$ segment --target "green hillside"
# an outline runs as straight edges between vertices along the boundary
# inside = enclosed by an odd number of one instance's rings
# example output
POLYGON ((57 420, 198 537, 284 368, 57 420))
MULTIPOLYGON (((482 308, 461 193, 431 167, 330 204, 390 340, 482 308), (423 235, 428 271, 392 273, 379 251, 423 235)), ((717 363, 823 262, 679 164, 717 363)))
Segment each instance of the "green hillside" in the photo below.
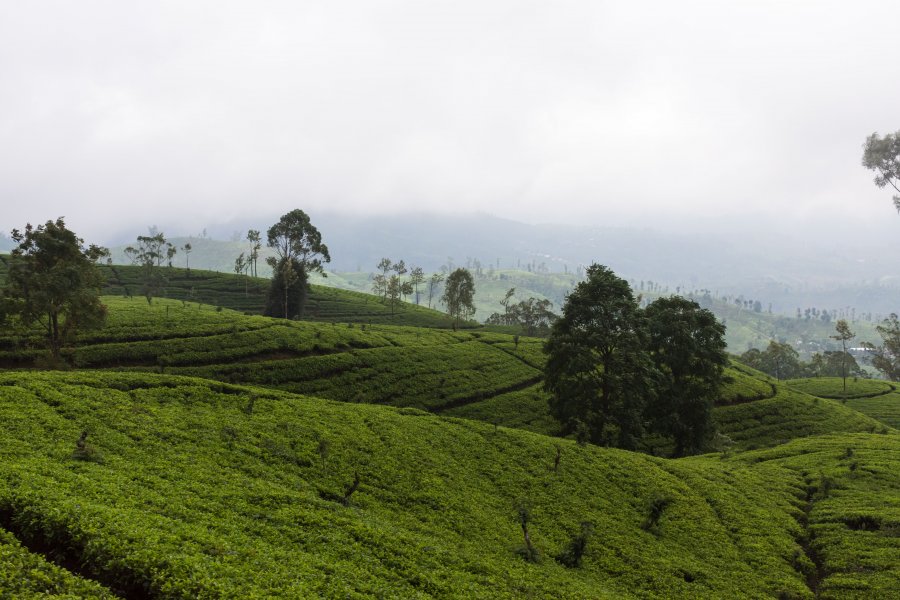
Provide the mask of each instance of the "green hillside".
MULTIPOLYGON (((877 380, 861 380, 847 379, 846 406, 871 417, 891 427, 900 428, 900 394, 895 383, 877 380)), ((842 378, 816 378, 792 380, 785 382, 792 387, 823 398, 844 398, 843 382, 842 378)))
MULTIPOLYGON (((0 413, 3 423, 0 507, 4 527, 33 548, 57 547, 83 576, 107 582, 118 593, 164 598, 233 597, 357 597, 712 598, 752 596, 812 597, 804 575, 812 568, 804 546, 813 527, 827 529, 833 515, 825 510, 805 513, 807 484, 796 457, 787 451, 748 460, 707 457, 674 462, 622 451, 585 447, 520 431, 382 407, 351 405, 193 379, 149 374, 19 372, 0 375, 0 413), (580 568, 566 568, 553 559, 584 520, 593 523, 594 532, 580 568), (530 504, 530 538, 545 557, 539 565, 526 562, 515 551, 523 541, 514 503, 523 498, 530 504), (356 474, 361 482, 346 504, 340 500, 356 474), (75 449, 81 431, 88 431, 86 451, 75 449), (654 501, 663 508, 657 519, 648 521, 654 501), (562 457, 558 471, 551 469, 558 446, 562 457)), ((817 588, 828 589, 830 575, 844 586, 848 577, 877 587, 895 581, 897 566, 860 559, 867 570, 856 572, 856 561, 823 577, 817 588)), ((900 442, 892 435, 849 438, 835 444, 857 446, 860 477, 869 485, 869 448, 894 451, 876 465, 896 466, 900 442)), ((820 552, 825 555, 857 540, 828 530, 820 552)), ((881 527, 899 521, 891 514, 881 527)), ((894 490, 896 478, 881 482, 894 490)), ((848 479, 848 494, 858 482, 848 479)))
POLYGON ((42 372, 39 340, 0 331, 0 366, 23 370, 0 372, 0 597, 261 598, 265 597, 532 598, 857 598, 884 597, 898 586, 900 562, 896 533, 900 528, 900 433, 852 404, 890 397, 862 387, 847 403, 812 396, 734 362, 715 412, 722 453, 677 460, 577 444, 543 434, 557 434, 541 384, 542 340, 477 330, 459 331, 380 324, 284 321, 188 301, 104 296, 110 314, 104 328, 84 334, 65 356, 77 372, 42 372), (585 521, 593 531, 580 567, 567 567, 559 559, 585 521), (522 559, 521 507, 527 505, 529 536, 543 558, 536 564, 522 559))
MULTIPOLYGON (((547 394, 542 390, 543 341, 535 339, 481 331, 458 331, 383 325, 290 321, 243 314, 206 305, 157 298, 150 306, 143 298, 105 297, 110 312, 105 328, 84 334, 76 347, 67 351, 68 360, 76 367, 162 373, 206 378, 234 384, 247 384, 355 403, 380 404, 413 408, 552 435, 559 433, 559 425, 549 414, 547 394)), ((833 401, 821 401, 791 390, 760 373, 735 362, 714 414, 720 429, 738 448, 757 448, 785 442, 796 437, 826 433, 875 431, 884 425, 833 401)), ((32 367, 40 364, 44 353, 38 339, 27 349, 27 340, 0 333, 0 367, 32 367)), ((646 451, 667 454, 667 446, 648 439, 646 451)))
MULTIPOLYGON (((303 315, 304 320, 364 323, 387 323, 428 327, 450 328, 452 323, 444 313, 407 303, 402 303, 393 310, 372 295, 312 284, 303 315)), ((269 282, 265 279, 246 277, 209 271, 187 270, 176 268, 162 269, 168 280, 163 296, 174 299, 204 303, 256 314, 263 312, 269 282)), ((133 266, 103 266, 102 270, 107 277, 107 285, 103 292, 109 295, 141 297, 141 279, 140 268, 133 266)))

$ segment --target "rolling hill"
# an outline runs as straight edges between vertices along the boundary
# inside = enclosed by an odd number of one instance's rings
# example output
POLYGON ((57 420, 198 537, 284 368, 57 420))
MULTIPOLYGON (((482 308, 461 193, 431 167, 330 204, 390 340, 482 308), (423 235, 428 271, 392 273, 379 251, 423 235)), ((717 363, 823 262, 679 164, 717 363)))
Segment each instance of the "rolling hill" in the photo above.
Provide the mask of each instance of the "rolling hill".
POLYGON ((0 331, 0 522, 0 596, 53 598, 386 597, 419 598, 886 598, 900 586, 900 439, 885 408, 858 410, 855 403, 883 402, 895 392, 888 383, 859 382, 847 402, 828 398, 835 381, 779 382, 735 362, 714 413, 720 432, 717 453, 674 460, 651 455, 667 449, 647 439, 643 454, 578 444, 558 437, 541 384, 542 340, 476 329, 461 331, 360 321, 284 321, 222 308, 242 298, 232 279, 197 275, 195 291, 221 289, 217 306, 181 299, 105 296, 110 315, 104 328, 85 333, 65 355, 73 371, 40 371, 43 353, 29 337, 0 331), (540 561, 525 561, 523 520, 540 561), (589 533, 579 567, 571 550, 589 533))
POLYGON ((18 589, 147 598, 264 597, 457 597, 614 598, 829 597, 854 597, 894 589, 899 577, 893 542, 900 514, 876 509, 874 497, 862 506, 849 500, 869 493, 896 494, 900 439, 895 435, 850 435, 808 439, 757 453, 672 460, 575 444, 521 431, 390 407, 352 405, 273 391, 163 375, 86 371, 77 373, 15 372, 0 375, 0 412, 3 422, 0 504, 7 573, 12 569, 18 589), (583 522, 590 522, 594 530, 580 568, 567 568, 555 559, 583 522), (530 538, 545 558, 538 564, 525 561, 516 552, 523 539, 517 504, 527 504, 530 538), (57 571, 42 564, 43 553, 54 555, 73 570, 57 571), (562 457, 557 470, 552 465, 558 447, 562 457), (85 449, 77 446, 82 432, 87 432, 85 449))

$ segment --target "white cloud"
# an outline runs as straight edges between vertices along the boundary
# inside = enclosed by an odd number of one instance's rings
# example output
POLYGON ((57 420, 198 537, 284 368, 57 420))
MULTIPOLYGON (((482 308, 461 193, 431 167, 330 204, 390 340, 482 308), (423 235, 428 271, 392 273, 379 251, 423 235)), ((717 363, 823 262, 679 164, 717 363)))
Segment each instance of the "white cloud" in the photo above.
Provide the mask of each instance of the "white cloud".
POLYGON ((94 236, 117 223, 185 219, 211 222, 242 214, 275 213, 293 207, 359 210, 479 210, 531 220, 647 220, 664 225, 712 213, 736 221, 749 212, 801 222, 813 214, 871 222, 890 214, 890 199, 874 189, 859 163, 862 141, 869 132, 899 129, 894 39, 877 28, 900 17, 900 6, 890 2, 631 2, 455 2, 30 2, 10 5, 0 26, 0 166, 1 228, 67 214, 94 236))

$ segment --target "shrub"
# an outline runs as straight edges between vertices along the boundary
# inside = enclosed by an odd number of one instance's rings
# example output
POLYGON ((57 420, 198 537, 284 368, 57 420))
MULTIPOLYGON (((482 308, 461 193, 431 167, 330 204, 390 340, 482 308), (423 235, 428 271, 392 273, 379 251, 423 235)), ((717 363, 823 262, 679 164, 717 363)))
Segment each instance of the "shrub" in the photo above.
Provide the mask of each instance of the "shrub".
POLYGON ((594 529, 592 523, 586 521, 581 523, 580 527, 580 531, 573 536, 568 544, 555 558, 561 564, 569 568, 576 568, 581 566, 581 562, 587 546, 588 541, 592 537, 594 529))

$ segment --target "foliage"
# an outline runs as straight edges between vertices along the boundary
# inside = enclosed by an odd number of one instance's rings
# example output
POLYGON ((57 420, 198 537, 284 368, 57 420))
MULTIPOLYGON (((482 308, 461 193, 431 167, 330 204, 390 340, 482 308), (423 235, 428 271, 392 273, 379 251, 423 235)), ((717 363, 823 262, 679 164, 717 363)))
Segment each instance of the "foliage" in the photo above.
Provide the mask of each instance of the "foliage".
POLYGON ((841 353, 839 354, 840 364, 840 376, 842 377, 844 390, 846 393, 846 379, 848 374, 847 347, 847 343, 857 335, 851 330, 847 321, 843 319, 837 321, 835 328, 835 334, 830 337, 833 339, 841 342, 841 353))
POLYGON ((467 320, 474 314, 475 310, 473 302, 475 292, 474 281, 470 272, 464 268, 458 268, 447 276, 442 300, 446 306, 450 318, 454 320, 454 328, 458 327, 461 320, 467 320))
POLYGON ((835 433, 873 433, 890 431, 885 425, 837 401, 817 398, 785 388, 780 388, 774 397, 745 403, 717 407, 713 414, 717 430, 734 441, 736 450, 754 449, 777 446, 798 438, 835 433))
POLYGON ((869 374, 860 366, 853 355, 848 352, 840 351, 826 351, 822 353, 814 353, 808 363, 801 363, 801 370, 803 374, 812 377, 840 377, 844 380, 846 376, 857 378, 868 378, 869 374))
POLYGON ((586 551, 588 542, 593 535, 594 531, 593 524, 586 521, 581 523, 579 532, 575 534, 564 549, 555 557, 558 563, 570 568, 577 568, 581 566, 582 559, 586 551))
POLYGON ((267 244, 277 254, 266 259, 273 272, 266 312, 267 315, 289 318, 296 314, 302 315, 309 275, 316 272, 325 275, 323 265, 331 260, 327 246, 322 242, 320 232, 311 223, 307 214, 299 209, 295 209, 282 216, 278 222, 270 227, 267 232, 267 244), (280 311, 276 312, 274 298, 280 298, 280 311))
POLYGON ((299 261, 293 260, 284 260, 275 265, 273 276, 268 289, 264 314, 289 319, 303 317, 309 292, 309 286, 305 271, 299 261))
MULTIPOLYGON (((812 598, 791 562, 801 536, 796 496, 804 484, 801 472, 774 463, 774 454, 759 462, 704 457, 673 461, 574 443, 458 419, 445 419, 380 407, 349 405, 194 379, 145 374, 83 372, 70 374, 0 373, 0 453, 0 507, 14 516, 16 536, 28 541, 40 532, 87 570, 134 586, 155 597, 366 597, 569 598, 776 597, 782 590, 812 598), (527 564, 509 550, 522 541, 521 521, 511 506, 520 497, 530 499, 529 534, 534 548, 563 548, 585 520, 599 532, 587 544, 577 573, 553 561, 527 564), (86 425, 106 461, 103 465, 69 460, 72 442, 86 425), (656 536, 642 531, 649 501, 657 497, 672 497, 656 536), (349 507, 322 498, 323 489, 344 496, 356 472, 360 480, 349 507), (556 473, 546 463, 560 445, 566 457, 556 473), (323 467, 318 443, 329 439, 328 468, 323 467), (252 416, 243 411, 250 393, 257 398, 252 416)), ((839 442, 856 447, 861 472, 878 464, 893 465, 897 451, 876 458, 874 439, 890 450, 898 445, 892 435, 839 442)), ((892 589, 865 574, 875 592, 892 589)), ((838 549, 845 536, 835 535, 826 548, 838 549)), ((880 564, 878 574, 888 578, 895 567, 880 564)), ((784 453, 782 461, 805 460, 802 455, 784 453)))
POLYGON ((66 227, 63 218, 35 227, 28 223, 23 233, 13 229, 12 238, 17 245, 11 253, 6 285, 3 293, 4 317, 16 316, 25 327, 38 323, 45 333, 52 356, 58 360, 62 346, 71 340, 79 329, 89 329, 101 326, 107 311, 98 297, 103 283, 95 264, 97 260, 108 254, 105 249, 92 245, 85 248, 82 240, 66 227))
POLYGON ((504 313, 494 313, 484 321, 486 325, 505 325, 520 326, 528 336, 543 335, 548 335, 551 324, 558 318, 552 311, 552 303, 546 299, 539 300, 532 297, 514 304, 510 301, 516 288, 511 288, 502 302, 504 309, 504 313))
POLYGON ((867 344, 871 364, 887 378, 892 381, 900 381, 900 318, 893 312, 889 317, 883 320, 881 324, 875 328, 882 339, 882 345, 878 346, 867 344))
POLYGON ((553 325, 544 349, 548 356, 545 371, 545 388, 551 394, 550 413, 561 422, 566 432, 575 432, 581 423, 591 442, 605 445, 614 444, 624 448, 634 448, 642 429, 642 414, 646 403, 652 396, 656 373, 648 350, 646 329, 641 312, 628 284, 606 267, 595 264, 587 268, 587 279, 576 286, 563 307, 562 316, 553 325))
POLYGON ((649 328, 649 346, 654 363, 659 372, 658 387, 654 401, 648 404, 647 413, 655 431, 674 438, 676 457, 701 451, 713 435, 712 409, 724 382, 724 368, 728 364, 724 338, 725 328, 710 311, 702 308, 695 302, 678 296, 660 298, 650 304, 645 311, 649 328))
POLYGON ((802 368, 797 351, 789 344, 771 340, 764 352, 754 348, 740 355, 741 362, 751 367, 778 379, 789 379, 797 377, 801 374, 802 368))
MULTIPOLYGON (((148 304, 152 302, 153 298, 163 294, 168 281, 161 271, 161 267, 164 260, 172 267, 172 260, 177 251, 175 247, 167 241, 164 234, 152 227, 149 236, 137 236, 137 246, 128 246, 125 250, 125 254, 130 257, 132 264, 137 265, 141 268, 143 278, 141 292, 147 300, 148 304)), ((188 255, 191 250, 188 245, 185 250, 188 255)))
MULTIPOLYGON (((889 185, 895 190, 900 192, 900 145, 900 131, 892 134, 887 134, 882 137, 876 132, 870 135, 865 141, 862 165, 877 174, 874 181, 879 188, 883 188, 889 185)), ((900 195, 893 195, 894 206, 900 211, 900 195)))

